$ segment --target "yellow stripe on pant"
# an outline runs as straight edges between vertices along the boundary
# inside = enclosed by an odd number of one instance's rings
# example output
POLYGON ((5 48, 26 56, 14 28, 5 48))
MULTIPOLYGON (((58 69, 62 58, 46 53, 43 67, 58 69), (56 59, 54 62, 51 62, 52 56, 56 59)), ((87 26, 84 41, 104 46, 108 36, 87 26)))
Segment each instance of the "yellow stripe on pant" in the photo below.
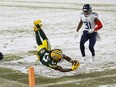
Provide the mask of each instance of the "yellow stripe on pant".
POLYGON ((49 42, 49 40, 43 40, 42 45, 40 45, 38 46, 38 50, 39 52, 42 48, 46 48, 47 50, 51 50, 51 46, 49 42))

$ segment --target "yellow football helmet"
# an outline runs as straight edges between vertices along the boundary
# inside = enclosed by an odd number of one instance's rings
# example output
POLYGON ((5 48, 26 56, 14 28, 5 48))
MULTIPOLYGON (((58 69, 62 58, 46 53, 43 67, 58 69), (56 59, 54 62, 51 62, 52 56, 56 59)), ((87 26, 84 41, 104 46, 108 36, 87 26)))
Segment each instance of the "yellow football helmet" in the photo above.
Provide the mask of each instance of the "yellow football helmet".
POLYGON ((63 58, 62 51, 59 49, 55 49, 51 51, 50 56, 54 61, 59 61, 63 58))

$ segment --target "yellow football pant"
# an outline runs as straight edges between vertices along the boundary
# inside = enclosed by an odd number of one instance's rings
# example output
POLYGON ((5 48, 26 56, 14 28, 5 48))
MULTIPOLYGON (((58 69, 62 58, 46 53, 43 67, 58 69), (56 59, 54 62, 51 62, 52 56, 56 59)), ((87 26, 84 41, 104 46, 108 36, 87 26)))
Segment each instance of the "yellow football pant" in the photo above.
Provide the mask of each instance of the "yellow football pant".
POLYGON ((39 52, 42 48, 46 48, 47 50, 51 50, 51 46, 49 42, 49 40, 43 40, 42 45, 40 45, 38 46, 38 50, 39 52))

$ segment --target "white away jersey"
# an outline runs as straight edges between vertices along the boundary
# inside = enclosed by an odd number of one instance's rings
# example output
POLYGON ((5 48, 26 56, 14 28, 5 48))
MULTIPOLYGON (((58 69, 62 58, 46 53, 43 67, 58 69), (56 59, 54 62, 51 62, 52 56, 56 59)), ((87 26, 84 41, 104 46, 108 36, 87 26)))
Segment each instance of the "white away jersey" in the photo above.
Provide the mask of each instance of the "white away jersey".
POLYGON ((80 14, 80 18, 83 22, 85 26, 85 30, 94 29, 95 27, 95 21, 94 23, 95 18, 98 18, 98 14, 95 12, 91 12, 91 14, 89 16, 85 17, 83 13, 80 14))

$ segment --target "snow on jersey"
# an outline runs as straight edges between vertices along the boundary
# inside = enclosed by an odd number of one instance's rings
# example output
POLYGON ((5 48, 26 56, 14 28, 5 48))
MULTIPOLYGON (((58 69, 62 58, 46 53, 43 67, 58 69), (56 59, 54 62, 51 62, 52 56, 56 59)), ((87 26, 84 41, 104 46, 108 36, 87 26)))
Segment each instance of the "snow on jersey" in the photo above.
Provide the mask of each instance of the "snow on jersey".
POLYGON ((80 18, 83 22, 85 26, 85 29, 83 30, 87 30, 94 29, 96 25, 95 24, 94 20, 96 19, 94 18, 98 18, 98 14, 95 12, 91 12, 91 13, 89 16, 85 17, 83 12, 82 14, 81 12, 80 17, 80 18))

